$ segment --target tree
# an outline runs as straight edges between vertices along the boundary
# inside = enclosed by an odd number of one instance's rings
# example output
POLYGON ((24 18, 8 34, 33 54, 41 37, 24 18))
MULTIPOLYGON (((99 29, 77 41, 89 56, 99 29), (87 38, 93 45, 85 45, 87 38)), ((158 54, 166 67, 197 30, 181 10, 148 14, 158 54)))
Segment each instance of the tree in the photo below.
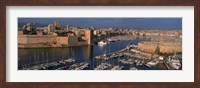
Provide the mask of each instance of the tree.
POLYGON ((157 46, 155 52, 153 53, 159 54, 160 52, 160 48, 161 47, 157 46))

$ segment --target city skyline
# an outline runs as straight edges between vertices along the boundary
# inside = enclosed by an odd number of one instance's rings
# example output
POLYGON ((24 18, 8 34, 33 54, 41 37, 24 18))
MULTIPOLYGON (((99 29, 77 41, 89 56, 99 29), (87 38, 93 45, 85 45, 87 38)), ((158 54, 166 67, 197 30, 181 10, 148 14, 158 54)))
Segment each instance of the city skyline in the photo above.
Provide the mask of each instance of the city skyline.
POLYGON ((45 25, 46 27, 46 25, 54 23, 54 21, 58 21, 62 24, 61 25, 65 27, 67 25, 73 26, 86 27, 91 27, 93 26, 95 28, 123 28, 140 29, 146 29, 171 30, 182 30, 182 18, 18 18, 18 26, 20 27, 26 23, 27 22, 32 22, 37 23, 44 26, 45 25))

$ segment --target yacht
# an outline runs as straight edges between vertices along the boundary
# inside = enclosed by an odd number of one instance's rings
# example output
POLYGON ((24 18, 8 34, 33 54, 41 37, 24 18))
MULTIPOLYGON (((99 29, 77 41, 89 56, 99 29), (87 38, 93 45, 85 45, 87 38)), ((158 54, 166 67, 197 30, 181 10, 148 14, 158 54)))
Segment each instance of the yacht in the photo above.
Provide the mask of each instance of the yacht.
POLYGON ((75 59, 74 58, 71 58, 64 60, 64 62, 69 63, 74 63, 75 61, 75 59))
POLYGON ((112 69, 113 66, 111 64, 107 63, 102 63, 95 68, 93 69, 96 70, 107 70, 112 69))
POLYGON ((130 70, 139 70, 135 67, 131 67, 130 70))
POLYGON ((125 66, 115 66, 110 70, 122 70, 124 67, 125 66))
POLYGON ((146 64, 145 65, 149 67, 154 66, 158 64, 158 61, 151 61, 146 64))
POLYGON ((167 63, 173 68, 177 70, 181 68, 181 63, 177 57, 175 56, 169 56, 168 59, 167 63))
POLYGON ((105 45, 109 42, 103 41, 99 41, 101 42, 98 42, 98 45, 102 46, 100 45, 105 45))

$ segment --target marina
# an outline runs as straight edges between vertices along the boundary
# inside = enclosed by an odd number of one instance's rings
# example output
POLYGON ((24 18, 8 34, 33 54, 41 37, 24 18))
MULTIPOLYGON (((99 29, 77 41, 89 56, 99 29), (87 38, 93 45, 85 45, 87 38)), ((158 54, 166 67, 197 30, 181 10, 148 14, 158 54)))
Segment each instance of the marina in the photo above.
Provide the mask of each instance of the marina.
POLYGON ((153 55, 149 53, 143 52, 137 49, 137 43, 143 41, 149 41, 148 39, 142 38, 137 38, 134 40, 118 41, 112 42, 103 46, 96 45, 90 46, 75 47, 61 48, 57 48, 35 49, 19 49, 19 52, 21 52, 19 56, 19 64, 18 69, 21 70, 159 70, 165 70, 169 69, 176 70, 181 68, 180 66, 181 62, 177 60, 176 61, 175 56, 164 57, 157 55, 153 55), (23 52, 27 52, 25 51, 29 50, 29 54, 23 54, 23 52), (168 59, 162 60, 164 59, 162 58, 170 58, 168 59), (161 65, 160 67, 157 65, 161 65))

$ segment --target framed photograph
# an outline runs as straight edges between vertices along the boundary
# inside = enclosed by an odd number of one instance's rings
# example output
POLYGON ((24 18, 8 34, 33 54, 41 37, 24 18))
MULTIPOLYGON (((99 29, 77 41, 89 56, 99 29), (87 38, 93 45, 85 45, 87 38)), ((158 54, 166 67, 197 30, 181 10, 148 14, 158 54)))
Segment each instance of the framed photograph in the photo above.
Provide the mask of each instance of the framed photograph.
POLYGON ((1 41, 0 48, 1 59, 0 60, 0 88, 9 87, 13 88, 18 87, 49 87, 96 87, 100 86, 105 87, 139 87, 143 88, 154 87, 162 87, 166 88, 173 87, 200 87, 199 55, 198 55, 200 47, 198 46, 199 40, 199 0, 174 0, 176 1, 166 0, 141 1, 133 0, 108 0, 104 1, 92 0, 86 1, 82 0, 66 1, 54 1, 22 0, 18 1, 12 0, 7 1, 3 0, 1 3, 1 8, 0 37, 1 41))

